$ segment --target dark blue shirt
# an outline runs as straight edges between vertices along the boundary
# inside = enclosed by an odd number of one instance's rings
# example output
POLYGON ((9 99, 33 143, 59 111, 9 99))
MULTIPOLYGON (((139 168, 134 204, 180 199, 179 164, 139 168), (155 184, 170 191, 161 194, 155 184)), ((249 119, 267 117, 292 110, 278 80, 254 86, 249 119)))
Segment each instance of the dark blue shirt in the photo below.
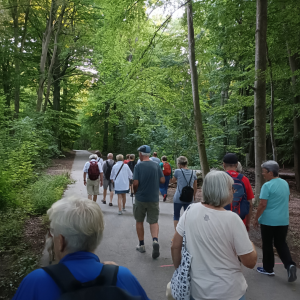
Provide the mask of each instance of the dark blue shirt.
MULTIPOLYGON (((14 300, 57 300, 62 293, 51 277, 42 269, 37 269, 26 276, 21 283, 13 299, 14 300)), ((65 256, 60 262, 67 266, 75 278, 81 282, 87 282, 95 279, 101 272, 103 265, 95 254, 88 252, 76 252, 65 256)), ((117 287, 124 289, 126 291, 133 296, 141 296, 143 300, 149 300, 144 290, 134 276, 127 268, 120 266, 117 277, 117 287)))

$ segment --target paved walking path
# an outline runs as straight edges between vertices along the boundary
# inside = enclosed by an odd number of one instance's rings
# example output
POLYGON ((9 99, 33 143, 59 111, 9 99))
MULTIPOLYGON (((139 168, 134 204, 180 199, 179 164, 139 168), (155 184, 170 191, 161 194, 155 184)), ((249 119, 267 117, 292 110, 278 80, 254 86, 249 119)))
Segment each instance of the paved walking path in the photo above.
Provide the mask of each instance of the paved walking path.
MULTIPOLYGON (((152 241, 148 224, 145 222, 145 237, 146 253, 143 254, 136 251, 135 248, 138 243, 135 227, 135 222, 132 212, 132 205, 131 198, 127 195, 126 212, 122 215, 118 216, 117 197, 115 194, 113 201, 114 206, 110 207, 101 203, 102 195, 102 187, 97 201, 104 213, 105 225, 104 236, 102 242, 96 251, 101 261, 114 261, 120 265, 127 267, 137 278, 147 293, 148 297, 152 300, 162 300, 166 299, 165 294, 167 282, 169 282, 174 270, 172 264, 170 248, 171 244, 170 242, 174 233, 173 222, 173 206, 169 203, 160 202, 160 216, 159 223, 160 227, 159 240, 161 251, 161 255, 157 260, 153 260, 151 256, 152 250, 152 241)), ((275 277, 270 277, 257 273, 255 270, 243 269, 249 287, 246 296, 247 300, 300 300, 300 271, 298 268, 298 275, 299 279, 294 283, 288 283, 286 271, 278 258, 276 258, 275 277)), ((83 176, 82 169, 90 154, 88 151, 77 151, 72 170, 71 176, 77 183, 70 185, 65 195, 75 194, 87 197, 85 186, 83 184, 83 176)), ((42 266, 47 263, 47 257, 45 251, 41 261, 42 266)), ((258 249, 259 256, 258 265, 261 265, 261 249, 258 249)), ((108 204, 109 194, 106 199, 108 204)))

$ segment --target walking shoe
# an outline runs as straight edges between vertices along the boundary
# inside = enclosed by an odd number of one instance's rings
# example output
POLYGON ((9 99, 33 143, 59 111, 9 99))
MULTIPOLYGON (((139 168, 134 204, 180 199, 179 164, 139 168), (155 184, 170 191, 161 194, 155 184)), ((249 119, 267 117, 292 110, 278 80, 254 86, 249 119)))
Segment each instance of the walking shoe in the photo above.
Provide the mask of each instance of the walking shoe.
POLYGON ((102 203, 105 204, 106 204, 106 201, 105 200, 101 200, 102 203))
POLYGON ((166 193, 163 197, 163 202, 165 202, 167 197, 167 195, 166 193))
POLYGON ((119 210, 118 215, 122 215, 122 211, 120 211, 119 210))
POLYGON ((160 255, 159 248, 159 244, 156 240, 155 242, 154 240, 153 245, 152 258, 155 259, 159 257, 160 255))
POLYGON ((126 212, 126 209, 124 208, 121 210, 124 212, 126 212))
POLYGON ((288 271, 287 269, 288 275, 288 282, 294 282, 297 278, 297 274, 296 276, 297 269, 295 265, 290 265, 288 271))
POLYGON ((259 272, 259 273, 271 276, 274 276, 276 274, 273 272, 269 272, 265 271, 263 267, 257 267, 257 272, 259 272))
POLYGON ((140 245, 142 246, 138 245, 136 246, 136 250, 140 252, 141 253, 142 253, 146 252, 145 247, 145 245, 140 245))
POLYGON ((109 206, 113 206, 113 204, 111 203, 109 203, 109 206))

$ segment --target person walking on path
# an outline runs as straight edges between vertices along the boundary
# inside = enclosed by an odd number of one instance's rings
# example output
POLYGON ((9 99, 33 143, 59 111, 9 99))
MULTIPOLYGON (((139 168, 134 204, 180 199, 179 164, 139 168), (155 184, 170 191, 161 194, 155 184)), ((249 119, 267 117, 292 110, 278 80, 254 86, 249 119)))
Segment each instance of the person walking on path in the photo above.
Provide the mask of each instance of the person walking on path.
POLYGON ((109 206, 113 206, 112 202, 114 193, 114 185, 112 181, 111 183, 110 177, 112 168, 115 163, 113 159, 113 155, 114 154, 110 153, 107 155, 107 159, 103 164, 103 171, 104 175, 103 186, 103 200, 100 201, 104 204, 106 204, 106 200, 107 190, 109 188, 110 195, 110 199, 109 206))
POLYGON ((279 166, 277 162, 271 160, 262 164, 262 174, 266 182, 261 188, 260 197, 260 201, 255 218, 254 225, 256 227, 260 224, 262 240, 263 262, 263 267, 258 267, 257 272, 267 275, 275 275, 274 270, 274 261, 273 242, 279 256, 288 274, 288 282, 294 282, 297 278, 297 270, 295 262, 292 259, 286 240, 289 223, 289 207, 290 195, 289 186, 287 182, 279 177, 279 166))
MULTIPOLYGON (((249 232, 252 213, 253 203, 252 205, 252 200, 254 196, 251 185, 248 178, 237 171, 238 165, 238 159, 235 153, 228 153, 224 156, 223 161, 223 167, 225 171, 226 172, 234 179, 237 185, 241 187, 241 193, 242 198, 244 198, 244 201, 248 200, 249 206, 249 212, 246 216, 245 218, 242 218, 247 230, 249 232)), ((225 207, 225 209, 234 211, 234 205, 229 205, 225 207)), ((234 198, 236 193, 240 191, 236 191, 234 194, 234 198)))
POLYGON ((136 227, 139 244, 135 249, 143 254, 145 252, 144 235, 144 220, 147 215, 147 221, 150 225, 150 230, 153 241, 152 246, 153 247, 152 254, 152 258, 155 259, 160 256, 158 238, 159 227, 158 223, 159 213, 159 184, 165 182, 165 178, 159 165, 149 159, 151 148, 147 145, 143 145, 137 149, 139 152, 140 163, 135 166, 133 178, 133 187, 136 199, 133 208, 133 212, 136 222, 136 227))
POLYGON ((163 197, 163 201, 165 202, 167 197, 167 193, 170 179, 172 178, 172 169, 171 165, 167 162, 167 158, 168 157, 164 156, 160 159, 162 159, 162 162, 159 164, 161 168, 165 178, 165 183, 161 184, 160 185, 159 189, 163 197))
POLYGON ((130 154, 127 154, 126 156, 126 160, 124 160, 124 164, 128 164, 128 163, 130 160, 130 154))
POLYGON ((120 154, 116 156, 117 163, 113 166, 110 177, 111 180, 114 184, 115 188, 115 192, 118 196, 118 204, 119 210, 118 214, 122 216, 122 211, 124 212, 126 211, 125 207, 126 201, 126 193, 129 193, 129 183, 132 178, 132 173, 130 169, 127 164, 124 164, 123 160, 123 156, 124 155, 120 154))
POLYGON ((103 165, 104 161, 103 161, 101 152, 98 150, 94 152, 96 153, 95 154, 98 156, 97 161, 100 162, 102 167, 103 167, 103 165))
MULTIPOLYGON (((133 155, 132 153, 129 158, 130 158, 130 162, 129 160, 128 165, 132 173, 134 173, 134 168, 136 164, 135 157, 134 153, 133 155)), ((133 180, 134 179, 130 180, 130 185, 131 197, 133 197, 133 180)))
POLYGON ((171 250, 174 267, 177 269, 182 260, 181 252, 184 235, 186 240, 186 248, 192 257, 190 270, 191 284, 191 299, 208 299, 245 300, 245 295, 247 288, 247 284, 243 274, 241 264, 248 268, 254 268, 257 261, 257 254, 254 245, 250 240, 245 227, 240 217, 236 214, 222 208, 233 200, 233 191, 232 186, 234 182, 232 178, 224 172, 220 171, 211 171, 205 177, 202 188, 203 198, 202 203, 191 204, 180 219, 174 236, 171 250))
POLYGON ((172 179, 169 181, 172 183, 176 183, 177 181, 177 188, 173 198, 174 206, 174 223, 175 231, 179 221, 181 208, 184 207, 184 212, 191 203, 184 202, 180 200, 181 193, 184 187, 188 185, 192 186, 193 187, 194 193, 194 200, 197 192, 197 177, 195 173, 191 170, 188 169, 188 159, 184 156, 180 156, 177 160, 177 164, 179 168, 174 171, 174 175, 172 179))
POLYGON ((162 163, 161 162, 159 158, 157 156, 157 152, 153 152, 153 156, 149 159, 152 160, 154 162, 156 162, 158 164, 162 163))
POLYGON ((99 183, 101 187, 103 184, 103 173, 102 166, 100 162, 98 164, 97 160, 98 156, 95 154, 93 154, 88 157, 90 161, 86 162, 84 167, 83 170, 83 178, 84 184, 87 188, 88 197, 89 199, 94 201, 95 203, 97 200, 97 196, 99 193, 99 183))

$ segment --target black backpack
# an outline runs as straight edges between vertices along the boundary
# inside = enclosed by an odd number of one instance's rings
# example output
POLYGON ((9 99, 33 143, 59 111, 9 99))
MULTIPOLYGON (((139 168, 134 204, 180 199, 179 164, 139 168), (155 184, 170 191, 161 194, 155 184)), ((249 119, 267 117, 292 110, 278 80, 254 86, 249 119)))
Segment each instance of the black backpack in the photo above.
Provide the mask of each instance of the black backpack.
POLYGON ((104 174, 106 179, 109 180, 110 180, 110 177, 113 165, 109 164, 107 160, 106 162, 106 167, 107 167, 105 172, 104 174))
POLYGON ((119 267, 114 265, 104 265, 102 270, 100 274, 97 278, 92 281, 82 283, 76 279, 69 270, 64 264, 59 263, 59 264, 46 267, 43 268, 44 271, 51 276, 51 277, 58 286, 62 293, 58 300, 110 300, 114 299, 123 300, 141 300, 141 297, 135 297, 128 294, 127 292, 116 286, 117 278, 119 267))
POLYGON ((193 175, 193 170, 191 174, 190 180, 189 182, 187 181, 183 171, 182 172, 182 168, 181 170, 183 175, 187 183, 187 186, 183 187, 182 191, 181 192, 180 197, 179 199, 183 202, 189 203, 193 201, 194 190, 190 185, 193 175))

